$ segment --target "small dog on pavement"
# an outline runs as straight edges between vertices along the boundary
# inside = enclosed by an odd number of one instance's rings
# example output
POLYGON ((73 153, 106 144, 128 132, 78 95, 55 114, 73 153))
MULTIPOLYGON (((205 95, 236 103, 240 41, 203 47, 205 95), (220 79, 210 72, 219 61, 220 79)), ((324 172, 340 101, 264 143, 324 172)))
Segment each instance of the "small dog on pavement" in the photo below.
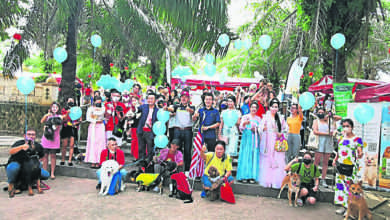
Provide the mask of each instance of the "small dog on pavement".
POLYGON ((284 177, 280 191, 278 195, 278 198, 280 198, 282 192, 285 186, 288 185, 288 193, 289 205, 292 206, 293 206, 292 201, 292 193, 295 192, 295 200, 294 205, 297 206, 297 200, 299 195, 300 187, 300 176, 296 173, 289 173, 284 177))
MULTIPOLYGON (((115 173, 119 172, 119 164, 114 160, 107 160, 102 163, 101 170, 100 178, 101 180, 101 188, 99 194, 102 195, 107 195, 108 192, 111 184, 112 184, 112 180, 115 173)), ((121 178, 121 187, 120 191, 124 191, 124 184, 121 178)), ((118 189, 115 191, 119 191, 118 189)))
POLYGON ((367 217, 367 219, 372 220, 372 215, 369 209, 363 194, 362 183, 362 181, 357 182, 359 183, 355 183, 351 182, 349 188, 348 204, 348 208, 345 216, 345 220, 348 220, 349 216, 351 216, 360 217, 357 219, 361 220, 365 217, 367 217))

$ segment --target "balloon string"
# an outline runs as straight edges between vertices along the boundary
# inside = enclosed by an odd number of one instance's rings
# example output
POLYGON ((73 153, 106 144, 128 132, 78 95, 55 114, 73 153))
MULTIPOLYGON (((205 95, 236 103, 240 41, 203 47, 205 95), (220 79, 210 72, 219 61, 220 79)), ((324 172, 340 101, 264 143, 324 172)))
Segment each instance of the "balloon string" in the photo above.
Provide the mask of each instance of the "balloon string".
POLYGON ((335 82, 336 81, 337 71, 338 56, 338 50, 336 50, 336 54, 335 69, 335 75, 333 81, 335 82))
POLYGON ((25 95, 25 134, 27 134, 27 95, 25 95))
POLYGON ((96 47, 94 47, 93 52, 93 65, 92 74, 92 78, 94 76, 94 72, 95 62, 95 57, 96 47))

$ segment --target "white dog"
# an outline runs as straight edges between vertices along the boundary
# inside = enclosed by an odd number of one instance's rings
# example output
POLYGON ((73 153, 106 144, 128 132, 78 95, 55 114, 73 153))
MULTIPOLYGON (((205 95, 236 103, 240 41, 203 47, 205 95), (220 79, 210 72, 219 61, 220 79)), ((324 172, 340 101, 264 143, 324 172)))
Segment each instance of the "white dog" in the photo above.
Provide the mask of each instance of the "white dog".
MULTIPOLYGON (((108 192, 110 187, 111 182, 113 177, 116 172, 119 172, 119 164, 114 160, 107 160, 102 163, 101 170, 100 178, 101 180, 101 188, 99 194, 102 195, 107 195, 108 192)), ((124 191, 125 186, 121 178, 121 191, 124 191)))

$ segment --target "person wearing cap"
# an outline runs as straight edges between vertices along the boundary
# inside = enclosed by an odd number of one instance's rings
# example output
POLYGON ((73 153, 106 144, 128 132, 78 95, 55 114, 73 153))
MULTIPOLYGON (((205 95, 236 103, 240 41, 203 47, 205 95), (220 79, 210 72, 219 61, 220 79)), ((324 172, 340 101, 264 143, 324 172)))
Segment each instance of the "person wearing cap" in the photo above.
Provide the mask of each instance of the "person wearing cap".
POLYGON ((112 134, 115 126, 119 123, 119 121, 123 119, 127 111, 126 107, 123 103, 119 101, 121 96, 121 93, 117 90, 112 88, 111 93, 111 101, 106 103, 105 106, 105 117, 108 121, 105 126, 106 132, 106 142, 108 142, 108 139, 111 137, 115 138, 118 145, 119 146, 123 145, 122 144, 122 137, 117 137, 112 134))
POLYGON ((168 108, 168 111, 175 113, 174 139, 178 139, 180 147, 181 145, 184 153, 184 162, 185 166, 184 167, 185 171, 188 171, 190 167, 191 159, 192 142, 193 134, 192 128, 193 124, 192 116, 195 110, 195 107, 189 104, 189 93, 186 89, 181 92, 180 105, 174 105, 168 108))
MULTIPOLYGON (((169 161, 176 162, 177 166, 179 167, 184 165, 183 159, 183 155, 181 151, 177 149, 181 148, 180 147, 180 140, 178 139, 173 139, 171 143, 169 148, 165 148, 160 151, 160 155, 157 157, 155 157, 155 161, 159 163, 163 161, 169 161)), ((159 172, 159 168, 156 169, 156 165, 155 168, 155 172, 159 172)), ((158 165, 160 164, 155 164, 158 165)))

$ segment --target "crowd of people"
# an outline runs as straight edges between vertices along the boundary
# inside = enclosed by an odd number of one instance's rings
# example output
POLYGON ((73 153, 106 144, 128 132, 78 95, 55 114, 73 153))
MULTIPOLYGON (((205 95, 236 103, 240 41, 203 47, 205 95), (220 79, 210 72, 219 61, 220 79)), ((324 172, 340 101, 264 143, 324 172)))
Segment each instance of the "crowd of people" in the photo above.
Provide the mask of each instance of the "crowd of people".
MULTIPOLYGON (((53 103, 41 121, 43 125, 51 118, 61 118, 62 125, 53 125, 53 139, 48 139, 45 135, 41 138, 43 170, 48 170, 49 157, 51 161, 50 175, 44 174, 48 178, 55 179, 56 153, 61 151, 62 155, 60 165, 65 165, 66 153, 68 146, 69 150, 67 165, 72 166, 74 145, 82 119, 72 120, 69 116, 70 108, 76 105, 88 105, 85 120, 89 122, 86 152, 84 162, 89 163, 91 168, 98 169, 106 158, 117 158, 124 153, 119 151, 125 141, 131 145, 131 153, 135 159, 152 158, 155 154, 153 125, 158 121, 157 114, 160 109, 170 111, 170 118, 166 125, 166 132, 170 142, 170 148, 162 150, 158 160, 173 160, 185 171, 190 170, 194 139, 193 134, 199 129, 202 134, 204 145, 200 155, 206 162, 205 171, 209 168, 210 161, 214 161, 214 151, 218 160, 224 159, 220 162, 221 174, 231 180, 232 159, 238 158, 236 180, 243 183, 253 184, 257 183, 265 188, 280 188, 282 180, 288 170, 297 170, 295 163, 300 150, 304 147, 302 131, 308 123, 308 112, 304 112, 298 103, 289 103, 289 108, 283 110, 272 84, 263 80, 246 88, 237 88, 231 92, 217 91, 213 88, 204 88, 201 95, 202 103, 193 107, 190 87, 174 89, 168 86, 160 86, 156 91, 149 89, 143 95, 141 84, 134 84, 132 91, 120 92, 114 88, 109 91, 100 90, 94 91, 88 86, 83 98, 78 95, 69 98, 61 110, 59 103, 53 103), (237 124, 230 126, 225 122, 228 111, 234 111, 238 116, 237 124), (287 139, 288 151, 279 150, 275 147, 281 139, 287 139)), ((307 197, 310 204, 315 204, 315 193, 320 185, 327 188, 326 177, 328 163, 331 153, 336 150, 333 141, 337 129, 336 122, 342 118, 332 114, 332 100, 328 97, 327 101, 316 103, 314 112, 316 117, 312 126, 315 135, 319 136, 319 143, 314 155, 304 154, 304 169, 310 170, 312 166, 318 167, 322 158, 322 177, 318 168, 315 172, 307 172, 303 182, 308 189, 302 193, 302 199, 307 197)), ((357 148, 361 152, 361 139, 352 134, 353 122, 347 119, 340 122, 344 128, 340 149, 349 148, 354 149, 346 152, 353 154, 357 148)), ((343 162, 344 154, 337 154, 335 161, 343 162)), ((207 171, 203 178, 204 187, 208 188, 207 171)), ((13 182, 11 173, 9 182, 13 182)), ((348 196, 339 192, 340 196, 348 196)))

